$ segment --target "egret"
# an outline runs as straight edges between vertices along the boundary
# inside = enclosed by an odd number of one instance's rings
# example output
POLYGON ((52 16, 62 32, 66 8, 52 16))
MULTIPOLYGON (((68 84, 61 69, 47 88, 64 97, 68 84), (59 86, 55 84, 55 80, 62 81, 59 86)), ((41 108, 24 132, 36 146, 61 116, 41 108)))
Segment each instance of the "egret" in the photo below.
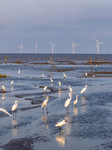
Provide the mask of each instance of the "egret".
POLYGON ((12 111, 15 111, 18 105, 17 102, 21 102, 19 101, 15 101, 15 103, 12 107, 12 111))
POLYGON ((47 88, 47 86, 46 86, 43 88, 44 92, 47 88))
POLYGON ((66 108, 66 114, 67 112, 67 108, 68 106, 68 111, 69 113, 69 108, 70 102, 72 98, 72 96, 69 96, 71 97, 67 99, 64 105, 66 108))
POLYGON ((65 125, 65 120, 64 120, 60 122, 55 125, 56 127, 60 127, 60 130, 62 126, 65 125))
POLYGON ((9 115, 9 116, 13 116, 9 113, 8 113, 6 109, 2 108, 0 108, 0 112, 1 111, 9 115))
POLYGON ((69 84, 69 89, 71 93, 72 91, 72 89, 70 85, 69 84))
POLYGON ((44 73, 42 73, 42 78, 44 78, 44 73))
POLYGON ((20 69, 19 67, 18 74, 20 74, 20 69))
POLYGON ((4 92, 5 90, 5 88, 2 84, 2 88, 4 92))
POLYGON ((59 86, 61 86, 61 82, 59 81, 58 80, 59 86))
POLYGON ((64 78, 66 78, 66 76, 64 72, 63 73, 64 78))
POLYGON ((43 110, 46 105, 47 114, 48 112, 47 108, 47 104, 48 102, 50 97, 48 95, 45 100, 43 102, 41 106, 42 108, 43 106, 43 110))
POLYGON ((89 85, 85 85, 85 86, 81 91, 80 93, 82 94, 82 92, 84 96, 84 92, 87 90, 87 86, 89 85))
POLYGON ((53 80, 54 79, 50 78, 50 81, 53 82, 53 80))
POLYGON ((13 79, 11 82, 11 85, 13 85, 14 81, 13 79))
POLYGON ((78 95, 76 95, 76 99, 73 103, 73 105, 76 105, 78 100, 78 95))

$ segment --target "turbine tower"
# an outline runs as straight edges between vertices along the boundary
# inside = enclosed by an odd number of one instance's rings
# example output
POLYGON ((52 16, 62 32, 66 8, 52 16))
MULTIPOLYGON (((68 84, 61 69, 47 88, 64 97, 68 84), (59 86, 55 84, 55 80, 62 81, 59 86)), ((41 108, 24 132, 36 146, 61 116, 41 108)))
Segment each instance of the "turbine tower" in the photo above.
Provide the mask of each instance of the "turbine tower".
POLYGON ((80 45, 78 44, 74 44, 72 40, 71 39, 73 51, 73 55, 74 53, 74 46, 76 45, 80 45))
POLYGON ((50 42, 51 46, 52 45, 51 50, 52 48, 52 55, 53 53, 53 47, 57 45, 58 44, 53 44, 50 42))
POLYGON ((97 43, 96 48, 95 46, 95 50, 97 47, 97 54, 99 54, 99 44, 105 44, 102 42, 98 42, 98 41, 95 37, 95 39, 97 43))
POLYGON ((35 48, 35 53, 37 53, 37 47, 38 49, 37 43, 36 41, 35 48))
POLYGON ((24 49, 22 45, 24 44, 22 42, 21 46, 20 46, 17 48, 21 48, 21 52, 22 54, 22 49, 24 49))

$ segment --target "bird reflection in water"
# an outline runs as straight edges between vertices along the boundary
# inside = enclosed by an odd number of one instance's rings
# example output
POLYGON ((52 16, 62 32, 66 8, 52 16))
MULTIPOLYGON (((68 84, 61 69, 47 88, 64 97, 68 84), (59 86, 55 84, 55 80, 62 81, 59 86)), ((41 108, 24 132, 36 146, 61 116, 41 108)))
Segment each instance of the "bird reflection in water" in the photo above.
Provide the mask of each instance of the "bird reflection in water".
POLYGON ((73 109, 75 117, 76 116, 78 115, 78 111, 77 107, 74 107, 73 109))
POLYGON ((60 132, 58 136, 55 138, 59 145, 59 147, 65 147, 65 134, 63 134, 60 132))
POLYGON ((87 111, 87 106, 86 103, 87 105, 87 100, 85 99, 88 99, 84 96, 82 96, 81 99, 82 106, 81 107, 81 112, 84 113, 87 111))
POLYGON ((3 93, 2 96, 2 100, 6 99, 5 98, 5 93, 3 93))
MULTIPOLYGON (((65 133, 66 135, 71 135, 71 117, 68 116, 70 115, 65 115, 65 121, 66 119, 65 128, 65 133)), ((69 137, 70 137, 71 136, 69 136, 69 137)))
POLYGON ((42 116, 42 120, 45 125, 46 125, 46 129, 49 129, 49 127, 47 123, 48 119, 47 113, 45 116, 43 111, 42 116))
POLYGON ((59 87, 59 91, 58 96, 59 94, 59 99, 60 101, 61 91, 61 87, 59 87))
POLYGON ((12 135, 13 137, 17 137, 18 130, 17 129, 17 120, 12 120, 12 135))

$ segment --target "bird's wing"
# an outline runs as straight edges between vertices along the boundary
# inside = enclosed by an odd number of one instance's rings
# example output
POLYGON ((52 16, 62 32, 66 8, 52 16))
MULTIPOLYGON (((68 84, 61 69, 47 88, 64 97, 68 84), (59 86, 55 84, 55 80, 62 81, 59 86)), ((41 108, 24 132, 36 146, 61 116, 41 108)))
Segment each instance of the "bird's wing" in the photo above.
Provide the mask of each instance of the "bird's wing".
POLYGON ((67 107, 70 103, 70 99, 67 99, 64 106, 67 107))
POLYGON ((14 104, 12 107, 12 111, 14 111, 15 110, 17 106, 14 104))
POLYGON ((41 106, 42 107, 43 107, 47 104, 47 100, 44 100, 41 106))
POLYGON ((82 94, 85 90, 85 88, 83 88, 80 93, 82 94))
POLYGON ((11 114, 6 111, 6 109, 0 108, 0 112, 1 111, 9 115, 9 116, 13 116, 11 114))

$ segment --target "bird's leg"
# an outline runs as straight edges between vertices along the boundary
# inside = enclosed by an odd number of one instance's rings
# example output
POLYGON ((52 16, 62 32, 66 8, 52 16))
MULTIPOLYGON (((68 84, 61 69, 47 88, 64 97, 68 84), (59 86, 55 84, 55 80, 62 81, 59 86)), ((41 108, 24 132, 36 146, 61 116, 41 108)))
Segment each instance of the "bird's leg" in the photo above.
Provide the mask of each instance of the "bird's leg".
POLYGON ((44 113, 44 108, 43 106, 42 113, 44 113))
POLYGON ((46 106, 46 110, 48 114, 48 112, 47 105, 46 106))

